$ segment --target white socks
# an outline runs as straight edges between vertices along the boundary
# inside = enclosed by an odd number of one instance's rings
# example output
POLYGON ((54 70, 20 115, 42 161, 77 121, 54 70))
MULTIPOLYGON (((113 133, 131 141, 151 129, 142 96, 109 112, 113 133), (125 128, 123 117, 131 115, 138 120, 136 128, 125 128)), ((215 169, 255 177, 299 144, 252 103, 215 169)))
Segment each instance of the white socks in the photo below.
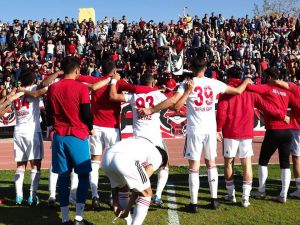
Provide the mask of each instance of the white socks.
POLYGON ((252 181, 243 181, 243 192, 242 199, 243 199, 247 201, 249 201, 250 193, 252 189, 252 181))
MULTIPOLYGON (((122 209, 126 209, 129 202, 129 192, 120 192, 119 191, 118 196, 119 203, 122 208, 122 209)), ((130 212, 127 218, 124 219, 127 221, 131 221, 131 215, 130 212)))
POLYGON ((228 190, 228 195, 230 196, 234 196, 235 194, 235 189, 234 180, 228 181, 230 180, 225 180, 226 186, 227 192, 228 190))
POLYGON ((31 174, 30 179, 31 183, 30 190, 30 197, 34 198, 36 197, 36 193, 39 185, 40 177, 40 171, 35 170, 31 170, 31 174))
POLYGON ((63 207, 61 207, 62 217, 62 223, 66 222, 70 220, 69 213, 69 207, 67 206, 63 207))
POLYGON ((143 197, 139 196, 137 200, 137 202, 134 211, 134 219, 133 217, 132 225, 142 225, 144 220, 146 216, 150 205, 151 197, 143 197))
POLYGON ((50 197, 55 199, 56 197, 56 188, 57 184, 58 174, 52 172, 52 165, 49 170, 49 187, 50 197))
POLYGON ((199 175, 199 171, 194 171, 190 169, 189 172, 189 188, 191 203, 193 204, 197 204, 198 202, 198 194, 200 182, 199 175))
POLYGON ((92 167, 92 171, 90 173, 90 183, 92 195, 92 197, 96 197, 99 198, 98 191, 98 184, 99 174, 99 170, 101 163, 102 162, 98 161, 92 160, 91 163, 92 167))
POLYGON ((300 178, 295 178, 295 182, 296 184, 297 190, 300 190, 300 178))
POLYGON ((24 176, 25 170, 23 169, 16 169, 14 179, 15 177, 15 182, 16 196, 18 197, 22 197, 23 199, 23 186, 24 176))
POLYGON ((281 173, 282 189, 280 195, 281 197, 286 198, 287 196, 288 191, 290 183, 291 177, 291 173, 290 169, 281 169, 281 173))
POLYGON ((217 198, 218 186, 218 174, 217 167, 211 167, 209 168, 208 169, 208 180, 210 189, 211 197, 212 198, 216 199, 217 198))
POLYGON ((75 220, 80 221, 84 220, 83 219, 83 216, 85 205, 86 204, 80 203, 76 203, 76 209, 75 216, 75 220))
POLYGON ((259 165, 258 169, 259 181, 259 187, 258 191, 262 193, 265 193, 266 183, 266 182, 268 175, 268 168, 267 166, 263 166, 259 165))
POLYGON ((162 192, 167 182, 169 173, 169 168, 165 167, 166 168, 161 168, 158 173, 158 179, 156 192, 156 196, 159 198, 161 198, 162 192))

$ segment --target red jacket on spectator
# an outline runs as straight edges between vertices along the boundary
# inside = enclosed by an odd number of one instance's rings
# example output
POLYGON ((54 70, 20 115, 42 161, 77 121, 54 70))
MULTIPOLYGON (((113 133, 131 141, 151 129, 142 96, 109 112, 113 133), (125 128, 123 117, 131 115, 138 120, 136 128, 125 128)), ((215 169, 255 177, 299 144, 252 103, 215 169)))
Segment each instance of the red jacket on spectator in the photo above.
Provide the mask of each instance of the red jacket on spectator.
MULTIPOLYGON (((245 91, 240 95, 233 96, 225 94, 220 96, 218 105, 217 116, 217 130, 218 132, 222 131, 224 138, 233 139, 253 139, 254 117, 254 107, 258 108, 265 111, 266 109, 279 120, 283 120, 286 114, 286 113, 269 104, 268 102, 263 100, 258 94, 249 91, 245 91)), ((243 81, 239 79, 230 78, 229 81, 229 86, 238 87, 243 81)))
POLYGON ((76 44, 68 44, 66 48, 66 53, 67 55, 72 54, 72 55, 75 54, 76 48, 76 44))
POLYGON ((260 65, 262 72, 266 70, 268 67, 268 62, 267 61, 264 61, 260 62, 260 65))
MULTIPOLYGON (((290 121, 291 129, 293 129, 300 130, 300 110, 292 106, 291 108, 290 121)), ((299 102, 300 96, 300 86, 293 83, 289 83, 290 89, 290 90, 293 94, 298 100, 299 102)))
POLYGON ((118 53, 114 52, 110 57, 112 61, 113 60, 114 62, 118 61, 119 57, 118 53))

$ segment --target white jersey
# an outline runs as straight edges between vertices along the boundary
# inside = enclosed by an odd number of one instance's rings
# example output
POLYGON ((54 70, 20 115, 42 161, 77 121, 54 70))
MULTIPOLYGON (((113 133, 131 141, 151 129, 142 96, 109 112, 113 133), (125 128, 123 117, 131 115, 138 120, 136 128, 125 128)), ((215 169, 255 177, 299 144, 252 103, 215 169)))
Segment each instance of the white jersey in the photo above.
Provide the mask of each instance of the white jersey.
POLYGON ((153 91, 148 93, 142 94, 128 94, 128 98, 127 100, 130 104, 132 108, 133 114, 133 132, 134 136, 139 136, 144 137, 148 139, 156 145, 162 146, 162 137, 160 127, 161 122, 160 119, 160 112, 158 112, 143 118, 139 116, 137 110, 141 108, 148 108, 153 107, 158 104, 166 100, 166 96, 159 91, 153 91))
MULTIPOLYGON (((14 106, 16 114, 16 125, 13 132, 18 133, 39 132, 41 132, 40 121, 40 107, 39 109, 40 99, 38 98, 34 98, 24 95, 18 99, 14 101, 14 106)), ((28 87, 25 89, 28 91, 33 91, 37 90, 37 85, 32 85, 34 86, 28 87)))
POLYGON ((160 153, 154 144, 153 144, 148 140, 144 138, 128 138, 118 142, 109 149, 108 149, 106 153, 108 157, 113 155, 117 156, 123 160, 126 164, 130 165, 130 162, 134 162, 138 161, 144 167, 151 164, 155 172, 160 166, 162 162, 162 157, 160 153))
MULTIPOLYGON (((186 102, 187 108, 187 132, 195 132, 195 131, 199 134, 209 134, 216 131, 216 124, 215 105, 218 94, 225 92, 227 88, 226 84, 217 80, 204 77, 200 78, 195 77, 193 78, 194 84, 193 89, 188 98, 186 102)), ((185 90, 185 83, 183 82, 178 89, 179 94, 183 94, 185 90)))

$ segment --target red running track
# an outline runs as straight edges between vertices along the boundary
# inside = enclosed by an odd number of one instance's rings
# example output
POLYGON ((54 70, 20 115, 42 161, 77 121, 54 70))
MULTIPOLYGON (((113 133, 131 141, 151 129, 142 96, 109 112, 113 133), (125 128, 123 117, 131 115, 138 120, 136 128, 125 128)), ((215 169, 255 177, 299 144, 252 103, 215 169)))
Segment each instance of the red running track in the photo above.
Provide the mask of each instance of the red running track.
MULTIPOLYGON (((187 165, 187 161, 183 158, 183 154, 184 138, 179 138, 177 139, 165 139, 166 144, 167 144, 170 156, 170 164, 174 166, 180 166, 187 165)), ((15 169, 16 165, 14 161, 13 147, 13 143, 12 139, 0 139, 0 170, 15 169)), ((44 141, 45 155, 42 164, 42 168, 49 168, 51 160, 51 151, 50 147, 51 143, 50 141, 44 141)), ((258 164, 258 158, 262 140, 262 138, 255 138, 253 142, 254 156, 252 160, 254 164, 258 164)), ((222 151, 222 144, 218 142, 218 151, 217 164, 223 164, 222 151)), ((271 160, 272 163, 278 163, 278 154, 274 154, 271 160)), ((204 159, 202 158, 200 163, 204 164, 204 159)), ((239 161, 237 159, 237 164, 239 161)))

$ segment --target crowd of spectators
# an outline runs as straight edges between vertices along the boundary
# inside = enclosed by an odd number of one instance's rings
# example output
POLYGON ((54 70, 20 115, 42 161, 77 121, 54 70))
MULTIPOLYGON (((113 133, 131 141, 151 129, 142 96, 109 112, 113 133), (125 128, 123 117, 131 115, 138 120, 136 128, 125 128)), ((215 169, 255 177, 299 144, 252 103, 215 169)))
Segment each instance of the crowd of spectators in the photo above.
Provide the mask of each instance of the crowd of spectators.
POLYGON ((252 77, 255 83, 260 83, 263 71, 270 66, 275 66, 281 71, 282 79, 289 81, 299 81, 300 38, 300 16, 297 18, 289 15, 271 16, 237 18, 233 17, 226 19, 220 14, 216 16, 213 12, 211 15, 205 14, 203 18, 186 14, 175 21, 156 23, 152 20, 146 21, 141 17, 139 22, 128 22, 125 15, 120 19, 106 17, 102 20, 95 23, 91 20, 79 22, 73 18, 64 17, 65 19, 34 21, 22 21, 15 19, 12 23, 0 21, 0 97, 9 93, 13 87, 18 86, 18 81, 21 71, 25 68, 31 68, 36 72, 37 80, 40 81, 53 72, 60 70, 60 62, 65 55, 72 55, 78 57, 81 61, 81 74, 98 77, 102 76, 101 65, 102 60, 110 59, 114 60, 123 78, 131 83, 138 84, 140 76, 147 71, 152 73, 157 78, 157 85, 172 91, 176 86, 176 82, 183 76, 173 76, 167 70, 170 51, 178 53, 184 51, 184 68, 188 70, 189 59, 196 54, 207 57, 209 64, 206 76, 226 81, 228 69, 233 66, 241 67, 243 71, 243 77, 252 77))

